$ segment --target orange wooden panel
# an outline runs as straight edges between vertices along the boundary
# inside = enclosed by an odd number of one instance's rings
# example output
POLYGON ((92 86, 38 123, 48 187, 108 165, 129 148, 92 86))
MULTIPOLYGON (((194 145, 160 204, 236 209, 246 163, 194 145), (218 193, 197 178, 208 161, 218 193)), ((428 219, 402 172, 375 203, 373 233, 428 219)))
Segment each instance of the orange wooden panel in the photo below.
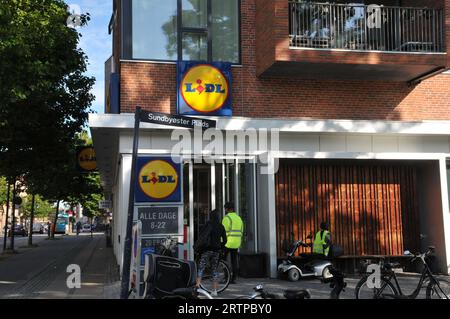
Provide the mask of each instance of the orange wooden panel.
POLYGON ((282 245, 285 241, 290 241, 292 231, 297 239, 304 239, 310 232, 315 233, 319 228, 321 221, 329 222, 334 242, 343 246, 345 255, 401 255, 407 245, 409 250, 418 248, 419 216, 416 190, 417 176, 417 167, 404 165, 379 162, 343 161, 336 162, 328 160, 302 161, 285 160, 280 162, 280 169, 276 176, 277 244, 279 256, 283 256, 282 245))

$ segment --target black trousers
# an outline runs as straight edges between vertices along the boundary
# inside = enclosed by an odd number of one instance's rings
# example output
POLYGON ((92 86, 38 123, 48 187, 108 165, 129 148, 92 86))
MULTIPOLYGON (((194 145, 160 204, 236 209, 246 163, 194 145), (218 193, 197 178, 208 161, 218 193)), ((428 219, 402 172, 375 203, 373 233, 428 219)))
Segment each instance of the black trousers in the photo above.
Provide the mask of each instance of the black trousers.
POLYGON ((333 289, 330 296, 331 299, 339 299, 340 294, 342 291, 346 286, 345 282, 344 281, 344 274, 338 269, 333 265, 330 268, 330 272, 333 276, 333 281, 332 279, 333 285, 333 289))
POLYGON ((236 280, 239 270, 239 262, 238 249, 234 249, 226 248, 225 251, 225 260, 228 260, 228 256, 229 254, 231 258, 232 276, 232 281, 236 280))

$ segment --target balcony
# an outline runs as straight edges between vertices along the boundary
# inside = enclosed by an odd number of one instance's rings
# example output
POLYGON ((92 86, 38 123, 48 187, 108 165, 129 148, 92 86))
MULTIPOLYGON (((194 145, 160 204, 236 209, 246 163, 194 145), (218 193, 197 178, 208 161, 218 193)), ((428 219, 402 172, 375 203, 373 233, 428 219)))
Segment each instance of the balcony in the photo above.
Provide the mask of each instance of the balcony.
MULTIPOLYGON (((342 3, 323 3, 307 1, 270 0, 261 0, 257 5, 257 70, 259 76, 292 76, 301 78, 399 81, 412 82, 448 68, 446 43, 449 39, 448 29, 450 25, 448 1, 420 1, 421 7, 409 7, 386 5, 397 1, 381 0, 384 4, 373 5, 342 3)), ((413 0, 407 4, 419 3, 413 0)))
POLYGON ((389 52, 418 52, 429 53, 444 52, 444 17, 442 9, 419 8, 350 4, 337 4, 306 2, 289 2, 290 48, 299 48, 332 49, 389 52))

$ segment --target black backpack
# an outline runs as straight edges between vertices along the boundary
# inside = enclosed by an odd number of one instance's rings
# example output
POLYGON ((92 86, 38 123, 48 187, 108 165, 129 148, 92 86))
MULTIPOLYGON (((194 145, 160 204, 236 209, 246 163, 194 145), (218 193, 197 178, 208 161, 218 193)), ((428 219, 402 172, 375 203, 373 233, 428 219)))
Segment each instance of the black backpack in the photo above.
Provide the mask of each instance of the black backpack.
POLYGON ((212 226, 209 222, 202 230, 198 238, 193 247, 195 252, 200 253, 204 252, 207 248, 211 246, 211 240, 212 226))

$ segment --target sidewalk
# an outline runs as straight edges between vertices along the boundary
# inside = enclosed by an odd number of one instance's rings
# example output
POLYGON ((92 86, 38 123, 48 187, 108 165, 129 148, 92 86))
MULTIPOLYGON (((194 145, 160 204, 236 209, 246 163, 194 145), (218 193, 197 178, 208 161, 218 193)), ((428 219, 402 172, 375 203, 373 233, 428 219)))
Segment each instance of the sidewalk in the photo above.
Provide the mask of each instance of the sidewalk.
MULTIPOLYGON (((96 234, 91 238, 90 234, 83 234, 78 237, 74 235, 57 237, 57 240, 42 240, 37 248, 22 250, 18 255, 12 255, 0 260, 0 298, 12 299, 119 299, 121 282, 112 248, 106 247, 106 240, 104 234, 96 234), (66 282, 68 275, 67 266, 71 264, 78 264, 81 269, 81 279, 82 285, 80 289, 69 289, 66 282)), ((331 291, 329 284, 324 284, 316 279, 304 279, 294 282, 280 279, 260 278, 238 278, 237 284, 230 285, 218 298, 223 299, 236 299, 251 295, 256 284, 262 284, 267 291, 280 294, 287 289, 309 289, 312 299, 328 299, 331 291)), ((419 276, 410 274, 400 274, 399 279, 403 292, 407 295, 414 290, 419 280, 419 276)), ((359 276, 348 276, 344 279, 347 283, 347 288, 341 295, 341 299, 354 299, 355 288, 360 278, 359 276)), ((418 298, 424 298, 424 288, 418 298)), ((444 278, 449 280, 449 276, 444 278)))
POLYGON ((112 249, 106 247, 106 241, 103 234, 96 234, 91 238, 90 234, 83 234, 78 237, 74 235, 57 237, 57 240, 43 240, 37 248, 27 250, 0 260, 0 298, 29 299, 67 299, 102 299, 109 292, 108 285, 118 280, 118 276, 112 249), (69 289, 66 282, 69 275, 66 267, 71 264, 78 264, 81 269, 81 279, 82 285, 80 289, 69 289))
MULTIPOLYGON (((255 286, 259 284, 262 284, 266 290, 275 293, 282 294, 284 290, 291 289, 308 289, 311 294, 311 299, 329 299, 331 291, 330 285, 321 283, 321 281, 317 279, 302 279, 296 282, 291 282, 287 280, 278 279, 260 278, 262 279, 239 278, 237 284, 229 285, 228 287, 223 293, 219 294, 219 298, 232 299, 251 295, 255 286)), ((401 288, 404 294, 411 294, 417 286, 420 278, 420 275, 408 273, 409 274, 397 274, 401 288)), ((345 281, 347 284, 345 291, 341 293, 340 299, 355 299, 355 288, 361 277, 357 275, 353 276, 346 276, 345 281)), ((419 294, 418 299, 425 299, 425 288, 423 288, 419 294)), ((440 278, 450 280, 449 276, 437 276, 440 278)))
MULTIPOLYGON (((297 290, 304 289, 308 289, 311 295, 311 299, 329 299, 331 291, 330 284, 325 284, 317 279, 302 279, 296 282, 291 282, 287 280, 266 278, 238 278, 237 284, 230 284, 226 290, 218 295, 217 299, 237 299, 252 295, 256 286, 262 284, 265 290, 274 293, 282 295, 284 290, 291 289, 297 290)), ((420 275, 408 273, 409 274, 398 274, 399 283, 404 294, 409 294, 413 292, 419 281, 420 275)), ((340 299, 355 299, 355 288, 361 277, 357 276, 346 276, 345 281, 347 285, 346 289, 340 294, 340 299)), ((120 295, 120 282, 116 282, 112 286, 114 290, 110 291, 107 299, 118 299, 120 295)), ((425 299, 425 286, 421 291, 417 299, 425 299)), ((438 276, 438 278, 442 278, 450 281, 450 277, 446 276, 438 276)))

